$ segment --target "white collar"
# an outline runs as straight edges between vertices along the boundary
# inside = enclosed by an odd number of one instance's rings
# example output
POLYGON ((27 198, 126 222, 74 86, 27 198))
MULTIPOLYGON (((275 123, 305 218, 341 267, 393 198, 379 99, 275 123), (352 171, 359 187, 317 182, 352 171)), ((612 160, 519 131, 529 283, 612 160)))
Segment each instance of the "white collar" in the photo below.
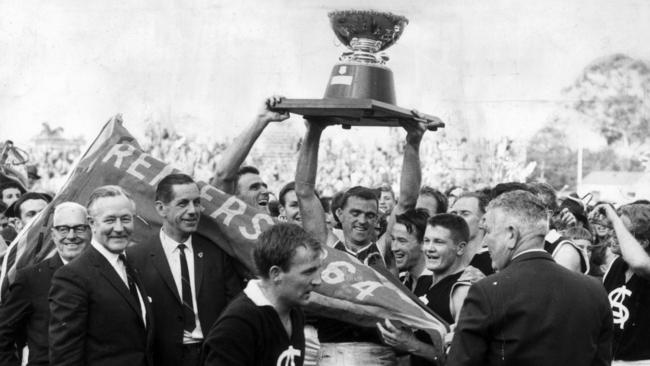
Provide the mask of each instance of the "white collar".
POLYGON ((257 279, 253 279, 248 282, 246 287, 243 291, 247 297, 249 297, 253 303, 257 306, 269 306, 274 307, 265 295, 260 288, 261 280, 257 279))
POLYGON ((193 253, 192 240, 191 234, 186 241, 182 243, 177 242, 164 232, 161 227, 160 232, 160 240, 163 247, 164 252, 169 255, 179 248, 177 248, 179 244, 185 244, 186 248, 186 253, 191 254, 193 253))
POLYGON ((548 242, 551 243, 555 242, 557 240, 561 237, 560 233, 556 230, 555 229, 551 229, 546 235, 544 239, 548 242))
POLYGON ((99 243, 93 238, 91 241, 91 245, 103 255, 112 266, 114 266, 117 264, 119 259, 118 254, 113 253, 107 250, 103 245, 99 243))
POLYGON ((529 249, 521 252, 515 255, 511 260, 513 260, 518 257, 524 254, 532 252, 539 252, 546 253, 546 251, 544 249, 540 248, 532 248, 534 249, 529 249))
POLYGON ((371 242, 365 246, 359 249, 355 252, 349 249, 345 242, 341 241, 346 252, 347 252, 355 257, 361 252, 365 251, 366 250, 372 246, 372 245, 376 243, 371 241, 371 242))

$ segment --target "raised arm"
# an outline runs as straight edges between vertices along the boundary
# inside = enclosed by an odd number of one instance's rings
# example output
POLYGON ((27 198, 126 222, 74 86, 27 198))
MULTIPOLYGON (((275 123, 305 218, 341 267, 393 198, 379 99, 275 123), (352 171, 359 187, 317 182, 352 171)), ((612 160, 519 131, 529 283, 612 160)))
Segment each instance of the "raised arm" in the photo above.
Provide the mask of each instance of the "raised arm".
POLYGON ((415 207, 417 200, 422 178, 420 158, 419 152, 421 141, 426 130, 426 126, 425 122, 405 121, 400 123, 407 133, 400 179, 400 188, 398 202, 391 214, 393 217, 415 207))
POLYGON ((604 211, 608 220, 611 222, 619 244, 622 258, 628 265, 633 272, 646 278, 650 278, 650 256, 641 244, 630 232, 625 225, 622 219, 610 205, 604 204, 596 207, 594 211, 604 211))
MULTIPOLYGON (((401 124, 407 133, 400 179, 400 187, 398 201, 396 205, 391 212, 387 220, 387 229, 384 235, 378 239, 377 244, 379 250, 383 253, 385 258, 389 258, 392 256, 391 249, 391 241, 390 237, 396 216, 405 212, 410 209, 415 208, 421 183, 421 168, 419 152, 420 144, 426 129, 426 122, 402 121, 401 124)), ((388 267, 395 271, 393 260, 387 260, 388 267)), ((418 117, 418 112, 412 111, 418 117)))
POLYGON ((255 119, 249 124, 224 152, 222 157, 217 164, 213 184, 217 188, 227 193, 232 194, 236 194, 236 180, 237 172, 241 165, 245 160, 254 144, 268 124, 273 121, 282 121, 289 118, 289 112, 272 111, 271 109, 283 98, 279 96, 272 96, 266 100, 255 119))
POLYGON ((326 125, 321 122, 306 120, 306 133, 299 154, 295 178, 295 191, 298 199, 303 228, 323 244, 330 244, 336 240, 331 232, 327 227, 325 213, 319 199, 317 198, 315 190, 315 182, 317 173, 319 145, 322 132, 326 125))

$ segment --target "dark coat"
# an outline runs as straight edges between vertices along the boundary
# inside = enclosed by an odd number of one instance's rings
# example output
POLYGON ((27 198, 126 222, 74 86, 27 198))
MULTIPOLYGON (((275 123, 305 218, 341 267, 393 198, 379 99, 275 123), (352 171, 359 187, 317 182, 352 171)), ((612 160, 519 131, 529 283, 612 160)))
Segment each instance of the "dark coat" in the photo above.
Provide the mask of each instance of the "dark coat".
POLYGON ((138 286, 144 301, 147 317, 146 327, 139 311, 140 304, 133 298, 127 286, 104 256, 90 245, 79 257, 57 271, 53 278, 49 297, 51 318, 49 327, 50 347, 50 360, 52 366, 67 365, 92 366, 153 366, 152 354, 153 332, 151 309, 145 289, 136 272, 134 280, 138 286))
MULTIPOLYGON (((149 241, 130 247, 127 251, 128 258, 139 271, 144 285, 152 301, 152 311, 156 328, 154 336, 154 360, 156 366, 174 366, 182 364, 183 316, 183 306, 159 237, 155 235, 149 241)), ((198 235, 193 235, 192 240, 194 262, 196 298, 198 313, 202 331, 205 339, 212 326, 226 306, 242 289, 242 284, 233 267, 230 257, 218 246, 198 235)))
POLYGON ((612 315, 607 296, 602 285, 594 279, 568 270, 555 263, 550 255, 544 252, 528 252, 514 259, 505 269, 478 282, 471 287, 462 309, 451 347, 447 365, 522 365, 533 366, 570 365, 574 366, 589 365, 609 365, 612 357, 611 349, 613 330, 612 315))
POLYGON ((29 350, 28 365, 49 365, 48 348, 48 336, 49 314, 48 295, 52 277, 57 269, 61 267, 63 263, 59 255, 56 254, 50 258, 38 264, 17 271, 15 279, 11 286, 6 298, 0 308, 0 365, 8 366, 21 365, 18 356, 22 351, 17 343, 18 339, 26 339, 29 350))

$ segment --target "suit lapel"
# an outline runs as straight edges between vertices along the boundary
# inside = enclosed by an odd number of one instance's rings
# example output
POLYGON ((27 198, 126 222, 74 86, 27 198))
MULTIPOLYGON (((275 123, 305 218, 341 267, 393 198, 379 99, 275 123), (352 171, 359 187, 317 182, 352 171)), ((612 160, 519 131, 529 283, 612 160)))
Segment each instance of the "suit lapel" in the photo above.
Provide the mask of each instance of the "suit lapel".
MULTIPOLYGON (((135 300, 129 291, 128 287, 121 278, 105 257, 94 248, 90 247, 92 254, 91 258, 94 264, 99 270, 100 273, 115 289, 125 300, 138 315, 138 318, 142 321, 140 306, 135 300)), ((141 284, 137 284, 139 287, 140 293, 143 294, 141 284)))
POLYGON ((153 266, 155 267, 163 281, 167 286, 179 303, 182 304, 182 302, 167 259, 161 243, 158 237, 151 249, 150 256, 153 266))
POLYGON ((148 296, 146 292, 145 293, 145 288, 143 284, 140 279, 140 275, 139 271, 135 268, 133 268, 134 276, 133 280, 138 287, 144 305, 145 311, 146 325, 147 332, 150 332, 152 321, 152 312, 148 296))
POLYGON ((198 301, 198 299, 202 282, 204 267, 204 263, 203 256, 204 258, 203 248, 202 244, 197 240, 197 236, 193 236, 193 244, 194 261, 195 283, 195 289, 196 293, 195 296, 198 301))
POLYGON ((47 260, 51 273, 54 273, 59 267, 63 266, 63 262, 60 257, 58 253, 55 253, 52 257, 47 260))

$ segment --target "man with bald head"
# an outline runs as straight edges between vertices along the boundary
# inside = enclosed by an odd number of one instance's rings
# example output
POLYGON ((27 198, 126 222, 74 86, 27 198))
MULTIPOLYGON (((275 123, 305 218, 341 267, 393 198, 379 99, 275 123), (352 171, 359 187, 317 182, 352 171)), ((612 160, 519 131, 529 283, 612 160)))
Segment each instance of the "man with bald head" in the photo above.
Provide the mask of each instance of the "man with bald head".
POLYGON ((104 186, 96 189, 91 193, 88 204, 88 223, 92 232, 91 245, 75 260, 68 265, 61 267, 54 275, 49 297, 50 309, 49 341, 50 365, 108 366, 117 365, 149 366, 153 364, 151 351, 152 339, 151 309, 147 295, 137 275, 126 258, 125 251, 134 230, 135 204, 128 193, 118 186, 104 186))
POLYGON ((496 273, 472 285, 462 308, 446 365, 609 365, 612 357, 612 315, 607 297, 602 285, 589 277, 571 271, 557 264, 544 249, 544 237, 548 229, 547 212, 543 203, 530 192, 515 190, 501 195, 489 203, 482 226, 485 232, 484 242, 488 247, 496 273))
POLYGON ((86 208, 74 202, 63 202, 56 206, 54 213, 51 234, 57 252, 48 259, 36 265, 19 270, 16 274, 15 280, 11 285, 5 301, 0 308, 0 364, 9 366, 20 365, 18 339, 26 339, 29 352, 28 365, 49 365, 47 336, 49 315, 48 294, 52 277, 56 270, 74 259, 83 251, 90 242, 91 234, 86 221, 87 217, 86 208))

